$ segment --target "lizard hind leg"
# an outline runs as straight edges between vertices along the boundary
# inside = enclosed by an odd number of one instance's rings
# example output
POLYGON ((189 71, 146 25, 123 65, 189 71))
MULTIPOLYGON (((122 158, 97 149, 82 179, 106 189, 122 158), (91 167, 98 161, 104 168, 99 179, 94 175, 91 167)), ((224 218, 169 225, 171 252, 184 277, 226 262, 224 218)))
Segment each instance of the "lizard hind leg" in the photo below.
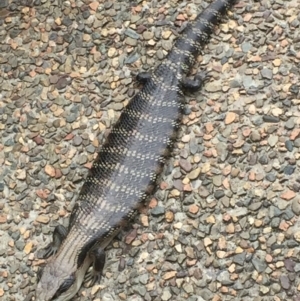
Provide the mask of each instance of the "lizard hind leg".
POLYGON ((89 283, 89 286, 93 286, 94 284, 98 282, 99 283, 101 279, 103 270, 105 263, 105 251, 100 247, 98 247, 89 252, 89 255, 92 260, 92 269, 89 270, 86 275, 84 281, 85 283, 89 283))

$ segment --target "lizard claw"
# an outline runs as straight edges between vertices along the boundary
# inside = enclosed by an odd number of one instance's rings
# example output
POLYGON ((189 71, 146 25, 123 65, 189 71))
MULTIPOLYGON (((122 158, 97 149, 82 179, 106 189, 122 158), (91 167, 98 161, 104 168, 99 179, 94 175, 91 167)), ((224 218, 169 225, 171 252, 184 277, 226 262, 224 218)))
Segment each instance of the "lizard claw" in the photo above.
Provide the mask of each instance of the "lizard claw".
POLYGON ((95 285, 95 284, 100 282, 102 276, 101 272, 96 272, 93 268, 89 270, 85 276, 84 281, 85 284, 89 287, 91 287, 95 285))

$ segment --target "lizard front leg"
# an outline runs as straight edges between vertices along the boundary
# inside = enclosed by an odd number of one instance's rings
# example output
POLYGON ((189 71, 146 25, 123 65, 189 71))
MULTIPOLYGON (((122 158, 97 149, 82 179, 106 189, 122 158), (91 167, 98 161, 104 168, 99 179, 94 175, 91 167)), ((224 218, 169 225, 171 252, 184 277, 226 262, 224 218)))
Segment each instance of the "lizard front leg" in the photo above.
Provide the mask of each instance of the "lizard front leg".
POLYGON ((44 251, 43 258, 47 258, 56 253, 62 242, 65 238, 67 235, 68 231, 64 226, 60 225, 59 225, 55 227, 53 234, 53 239, 51 243, 46 247, 45 246, 44 251))

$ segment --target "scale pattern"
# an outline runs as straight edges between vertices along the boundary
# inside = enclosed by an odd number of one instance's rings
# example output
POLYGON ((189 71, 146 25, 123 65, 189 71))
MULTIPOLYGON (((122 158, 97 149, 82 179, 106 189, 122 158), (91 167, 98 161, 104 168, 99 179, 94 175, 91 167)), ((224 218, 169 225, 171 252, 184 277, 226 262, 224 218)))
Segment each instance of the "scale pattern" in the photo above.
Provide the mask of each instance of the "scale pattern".
POLYGON ((181 119, 183 105, 182 78, 187 74, 202 46, 207 42, 209 37, 220 18, 235 1, 216 0, 198 16, 195 21, 187 26, 164 61, 156 68, 151 77, 145 84, 142 90, 132 99, 121 115, 119 120, 110 133, 97 158, 81 190, 77 204, 74 209, 70 226, 70 232, 82 232, 89 238, 88 245, 112 234, 122 225, 122 221, 131 219, 140 203, 144 201, 153 191, 155 181, 172 147, 174 138, 181 119))
MULTIPOLYGON (((94 163, 84 184, 71 215, 68 235, 46 270, 51 271, 58 277, 66 277, 83 266, 89 251, 93 246, 104 244, 108 237, 114 236, 125 221, 132 219, 140 203, 144 201, 153 191, 155 182, 172 147, 181 118, 183 105, 183 78, 188 72, 201 48, 207 41, 214 27, 228 8, 234 4, 235 0, 217 0, 207 7, 194 21, 186 27, 170 52, 146 82, 143 88, 130 102, 121 115, 119 120, 113 128, 94 163)), ((55 291, 55 286, 51 281, 51 276, 45 270, 39 285, 43 301, 52 299, 45 296, 45 291, 51 287, 51 292, 55 291)), ((63 280, 56 279, 58 286, 63 280)))

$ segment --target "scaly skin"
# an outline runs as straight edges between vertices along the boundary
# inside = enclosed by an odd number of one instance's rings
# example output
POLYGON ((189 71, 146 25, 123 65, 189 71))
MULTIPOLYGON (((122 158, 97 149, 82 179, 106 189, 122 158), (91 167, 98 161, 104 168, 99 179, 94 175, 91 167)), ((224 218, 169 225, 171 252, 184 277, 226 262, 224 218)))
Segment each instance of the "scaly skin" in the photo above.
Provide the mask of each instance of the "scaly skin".
POLYGON ((76 204, 72 212, 68 233, 57 253, 48 261, 36 290, 36 300, 43 301, 66 301, 71 299, 79 289, 87 270, 93 261, 93 252, 97 249, 103 250, 118 231, 125 220, 130 220, 134 215, 140 203, 144 201, 153 191, 155 181, 172 147, 176 131, 180 123, 183 100, 184 77, 194 62, 194 57, 198 54, 201 47, 208 39, 215 25, 230 6, 234 4, 235 0, 217 0, 201 13, 194 22, 185 29, 169 54, 146 81, 144 87, 130 102, 121 115, 118 121, 107 138, 83 186, 76 204))

